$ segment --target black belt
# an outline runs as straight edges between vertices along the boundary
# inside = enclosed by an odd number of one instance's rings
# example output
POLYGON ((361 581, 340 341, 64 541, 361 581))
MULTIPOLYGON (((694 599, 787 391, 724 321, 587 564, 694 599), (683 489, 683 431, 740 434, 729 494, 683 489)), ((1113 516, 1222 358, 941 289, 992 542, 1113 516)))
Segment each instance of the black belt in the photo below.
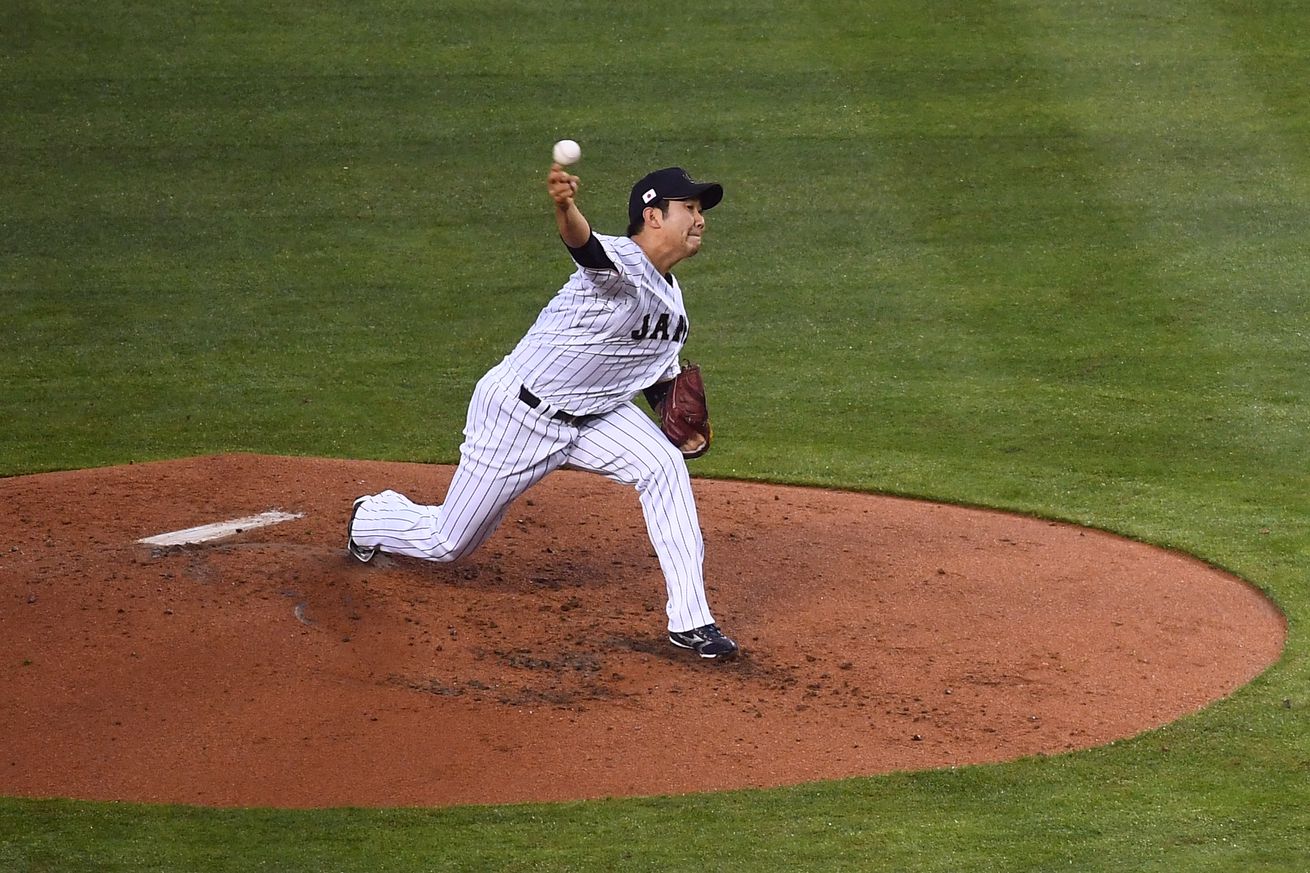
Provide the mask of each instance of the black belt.
MULTIPOLYGON (((574 427, 580 427, 601 416, 591 414, 585 415, 576 415, 560 410, 555 410, 549 417, 574 427)), ((519 399, 531 408, 536 409, 541 406, 543 401, 531 392, 524 386, 520 386, 519 399)))

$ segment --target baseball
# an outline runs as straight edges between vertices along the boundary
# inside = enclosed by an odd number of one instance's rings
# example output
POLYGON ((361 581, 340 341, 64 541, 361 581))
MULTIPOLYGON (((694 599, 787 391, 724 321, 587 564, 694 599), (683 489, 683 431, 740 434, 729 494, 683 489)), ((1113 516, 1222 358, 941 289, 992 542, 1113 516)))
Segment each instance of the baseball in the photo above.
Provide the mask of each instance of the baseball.
POLYGON ((573 164, 579 160, 581 155, 580 147, 578 143, 569 139, 565 139, 557 142, 553 148, 553 159, 556 163, 567 166, 573 164))

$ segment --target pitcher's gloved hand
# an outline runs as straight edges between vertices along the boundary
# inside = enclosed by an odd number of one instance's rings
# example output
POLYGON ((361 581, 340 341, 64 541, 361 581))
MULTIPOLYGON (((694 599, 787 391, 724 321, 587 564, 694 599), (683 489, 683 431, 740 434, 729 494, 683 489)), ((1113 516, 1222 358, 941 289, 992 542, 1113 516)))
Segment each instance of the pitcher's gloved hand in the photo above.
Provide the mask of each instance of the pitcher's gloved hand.
POLYGON ((681 450, 685 458, 698 458, 709 450, 712 440, 712 427, 709 419, 702 373, 698 364, 687 364, 674 379, 649 387, 644 393, 659 420, 661 428, 669 440, 681 450))

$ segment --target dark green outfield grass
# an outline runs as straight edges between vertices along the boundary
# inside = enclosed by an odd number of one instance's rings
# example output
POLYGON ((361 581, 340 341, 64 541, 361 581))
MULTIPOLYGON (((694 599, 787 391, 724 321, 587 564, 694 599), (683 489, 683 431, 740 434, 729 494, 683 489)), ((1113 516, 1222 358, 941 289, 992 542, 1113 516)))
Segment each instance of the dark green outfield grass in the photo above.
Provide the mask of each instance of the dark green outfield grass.
MULTIPOLYGON (((719 441, 696 473, 900 493, 1074 520, 1193 553, 1260 585, 1289 616, 1284 659, 1234 697, 1158 732, 1073 756, 756 792, 562 805, 383 811, 230 811, 0 799, 0 870, 668 870, 694 867, 906 871, 1297 871, 1310 869, 1310 590, 1310 249, 1310 32, 1302 5, 1289 2, 732 2, 632 8, 599 3, 14 3, 0 7, 0 476, 233 450, 451 462, 474 380, 513 344, 570 269, 555 234, 543 183, 551 142, 567 135, 583 144, 581 205, 598 229, 621 232, 628 185, 649 168, 677 163, 726 186, 700 257, 680 269, 694 323, 687 354, 707 367, 719 441)), ((18 670, 29 653, 0 640, 0 671, 18 670)), ((0 553, 0 609, 19 603, 5 588, 0 553)))

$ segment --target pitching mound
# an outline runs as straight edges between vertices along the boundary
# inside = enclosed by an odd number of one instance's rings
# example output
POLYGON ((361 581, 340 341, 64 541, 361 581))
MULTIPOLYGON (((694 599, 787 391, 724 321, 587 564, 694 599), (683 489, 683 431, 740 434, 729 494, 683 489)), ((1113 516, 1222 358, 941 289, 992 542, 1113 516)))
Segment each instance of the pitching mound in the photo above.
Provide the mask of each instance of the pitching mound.
POLYGON ((438 503, 452 471, 445 467, 236 455, 0 480, 7 529, 0 550, 0 794, 237 806, 438 805, 707 791, 1001 760, 1094 746, 1166 723, 1230 693, 1279 657, 1285 635, 1284 619, 1266 599, 1243 582, 1189 558, 1093 531, 1010 515, 859 494, 700 480, 695 483, 707 543, 707 572, 715 614, 745 650, 734 663, 704 662, 664 642, 663 584, 633 492, 591 475, 558 472, 513 506, 500 531, 470 561, 445 566, 383 556, 366 566, 347 557, 342 539, 352 497, 389 487, 438 503), (142 545, 141 538, 277 509, 301 517, 194 545, 142 545))

